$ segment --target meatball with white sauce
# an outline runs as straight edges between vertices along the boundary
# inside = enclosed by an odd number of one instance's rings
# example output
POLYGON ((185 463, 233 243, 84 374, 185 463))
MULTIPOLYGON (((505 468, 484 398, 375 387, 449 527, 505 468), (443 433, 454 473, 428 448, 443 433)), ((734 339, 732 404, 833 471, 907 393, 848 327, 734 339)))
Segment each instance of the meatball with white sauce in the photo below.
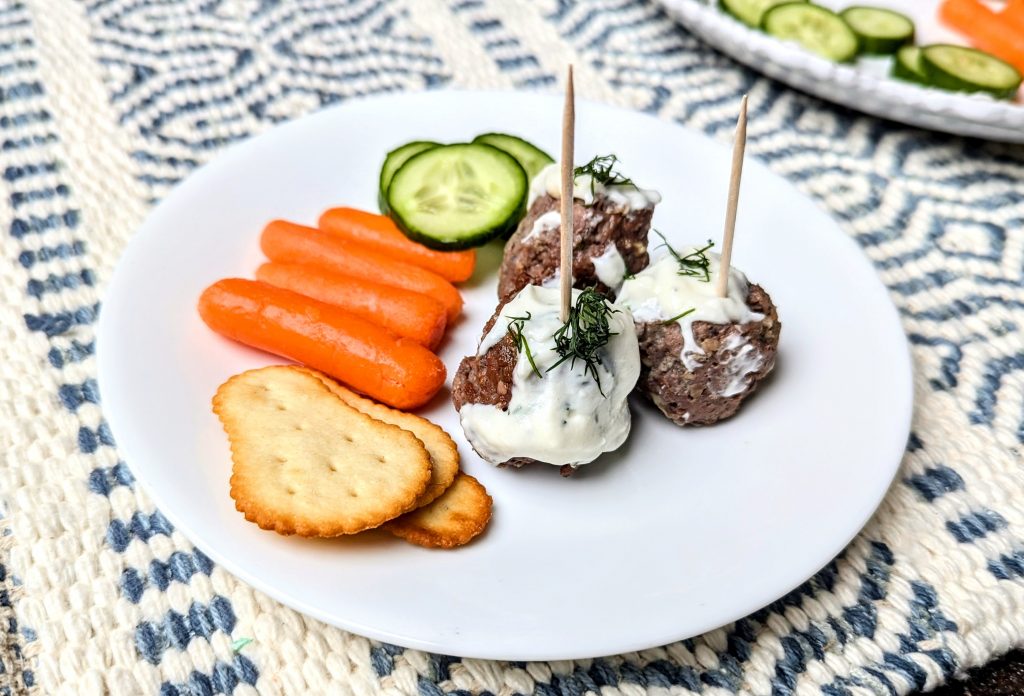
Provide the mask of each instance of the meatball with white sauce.
POLYGON ((631 316, 591 290, 573 292, 573 316, 564 324, 559 317, 560 289, 528 285, 500 306, 486 326, 476 354, 462 360, 453 383, 453 400, 467 438, 479 456, 496 465, 520 466, 531 461, 560 466, 564 475, 623 445, 630 431, 631 421, 628 400, 640 373, 639 349, 631 316), (566 350, 570 344, 576 345, 576 353, 566 350))
MULTIPOLYGON (((610 156, 594 160, 583 168, 594 173, 579 173, 574 180, 573 223, 573 272, 574 288, 594 287, 613 299, 623 278, 644 268, 648 264, 647 240, 654 208, 661 199, 656 191, 640 188, 613 170, 615 159, 610 156)), ((506 299, 530 283, 554 287, 559 283, 561 204, 559 165, 552 164, 537 174, 531 182, 528 212, 507 244, 500 271, 498 291, 499 298, 506 299)))
POLYGON ((708 247, 695 247, 677 252, 673 250, 624 283, 617 302, 631 313, 636 323, 642 366, 637 390, 648 397, 670 420, 679 425, 709 425, 732 416, 774 367, 781 326, 776 309, 767 293, 760 286, 750 284, 744 274, 734 267, 730 269, 727 297, 718 297, 715 290, 720 269, 719 255, 707 251, 708 247))

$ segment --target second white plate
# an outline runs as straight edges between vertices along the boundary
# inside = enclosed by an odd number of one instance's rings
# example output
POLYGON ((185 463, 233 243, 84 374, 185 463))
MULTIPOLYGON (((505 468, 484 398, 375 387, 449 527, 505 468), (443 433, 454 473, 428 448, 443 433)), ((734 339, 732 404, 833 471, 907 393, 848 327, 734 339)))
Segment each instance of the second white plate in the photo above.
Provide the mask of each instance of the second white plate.
MULTIPOLYGON (((740 62, 786 84, 819 97, 862 112, 916 126, 955 134, 1008 142, 1024 142, 1024 91, 1013 101, 999 101, 983 96, 927 88, 890 78, 888 74, 890 58, 863 58, 853 65, 841 65, 817 56, 792 43, 785 42, 748 27, 731 17, 717 6, 717 0, 659 0, 668 12, 695 35, 740 62)), ((918 44, 946 42, 967 45, 965 40, 941 24, 938 19, 939 0, 885 0, 884 6, 903 13, 915 20, 918 44)), ((857 3, 853 0, 815 0, 820 4, 837 11, 857 3)))
MULTIPOLYGON (((235 147, 188 179, 158 206, 130 244, 107 290, 99 330, 100 387, 106 416, 133 472, 169 519, 217 562, 261 590, 310 616, 392 643, 462 656, 530 660, 590 657, 650 647, 709 630, 759 608, 800 584, 841 551, 874 511, 896 472, 908 434, 912 391, 908 347, 888 295, 860 250, 812 202, 754 160, 746 167, 734 262, 772 294, 784 324, 777 372, 734 420, 704 429, 679 429, 637 400, 633 436, 622 449, 565 480, 553 466, 501 471, 481 461, 466 443, 446 389, 424 413, 457 438, 465 469, 484 483, 495 500, 494 519, 486 534, 459 551, 426 551, 377 532, 337 541, 284 538, 245 522, 228 496, 230 450, 209 402, 218 385, 239 371, 279 361, 221 338, 202 325, 194 306, 202 288, 221 277, 251 276, 260 261, 258 235, 265 222, 278 216, 312 224, 323 209, 337 205, 374 207, 377 169, 385 152, 406 140, 460 141, 484 131, 513 131, 554 152, 559 140, 560 98, 535 94, 432 92, 355 101, 294 122, 235 147)), ((676 242, 715 239, 721 229, 730 157, 727 149, 697 133, 632 112, 581 102, 577 117, 579 158, 615 152, 630 177, 665 194, 654 224, 676 242)), ((498 246, 481 251, 478 273, 463 287, 466 311, 440 353, 450 373, 475 346, 483 324, 494 310, 498 246)))

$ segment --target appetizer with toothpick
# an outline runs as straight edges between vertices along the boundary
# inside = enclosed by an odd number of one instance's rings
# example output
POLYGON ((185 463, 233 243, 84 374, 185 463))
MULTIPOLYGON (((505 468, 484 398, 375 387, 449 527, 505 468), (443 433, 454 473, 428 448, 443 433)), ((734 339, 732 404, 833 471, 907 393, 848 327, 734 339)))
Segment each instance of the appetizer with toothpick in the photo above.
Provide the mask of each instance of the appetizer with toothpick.
POLYGON ((535 461, 559 466, 563 476, 571 475, 577 468, 622 445, 631 430, 631 415, 627 401, 640 373, 639 350, 631 316, 616 307, 596 288, 573 289, 575 173, 572 167, 574 144, 574 102, 572 70, 569 66, 564 114, 558 201, 558 237, 545 241, 558 264, 559 283, 548 287, 530 281, 508 292, 485 328, 476 355, 462 360, 453 383, 453 400, 468 441, 483 459, 500 466, 521 466, 535 461))
POLYGON ((613 305, 595 289, 573 290, 569 320, 560 321, 560 289, 528 285, 500 307, 486 325, 476 355, 463 359, 454 378, 452 395, 465 435, 477 453, 492 464, 518 467, 535 461, 560 466, 563 476, 624 444, 632 423, 628 400, 641 371, 636 333, 629 313, 613 305))
POLYGON ((623 284, 618 303, 631 314, 636 324, 642 367, 637 390, 648 397, 670 420, 679 425, 709 425, 732 416, 774 367, 781 325, 769 295, 758 285, 749 283, 745 275, 734 267, 723 267, 720 256, 710 251, 712 244, 677 250, 665 243, 666 254, 623 284), (724 297, 715 292, 718 279, 727 274, 727 291, 724 297))
POLYGON ((635 319, 643 368, 637 388, 677 425, 709 425, 734 415, 740 406, 774 367, 781 326, 774 303, 760 286, 750 284, 744 274, 730 264, 745 143, 747 97, 743 98, 738 122, 721 256, 710 251, 714 243, 678 250, 663 240, 663 256, 623 284, 618 301, 635 319))

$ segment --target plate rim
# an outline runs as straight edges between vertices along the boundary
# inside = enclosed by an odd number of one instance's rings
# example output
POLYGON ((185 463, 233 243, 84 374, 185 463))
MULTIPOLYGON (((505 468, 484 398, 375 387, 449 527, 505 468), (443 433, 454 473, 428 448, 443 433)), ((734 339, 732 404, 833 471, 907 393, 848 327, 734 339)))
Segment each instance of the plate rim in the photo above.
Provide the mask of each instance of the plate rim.
MULTIPOLYGON (((592 650, 582 651, 567 648, 556 653, 479 649, 452 651, 451 647, 428 640, 413 638, 350 620, 341 620, 304 601, 298 594, 268 583, 208 544, 205 536, 196 530, 167 502, 159 489, 132 468, 133 475, 160 512, 197 548, 232 575, 284 605, 322 622, 365 637, 416 649, 474 659, 525 661, 571 660, 603 657, 658 647, 699 635, 734 622, 778 600, 799 587, 842 552, 860 533, 877 511, 899 473, 906 446, 905 441, 892 456, 891 474, 870 501, 864 500, 864 512, 849 535, 835 543, 827 558, 804 577, 781 593, 772 592, 765 602, 759 597, 736 606, 726 620, 682 633, 675 632, 619 645, 610 651, 596 654, 592 650)), ((554 94, 517 90, 436 89, 363 96, 282 123, 227 147, 180 181, 148 214, 126 244, 105 287, 96 335, 97 349, 97 378, 102 395, 105 375, 116 370, 109 351, 103 350, 110 320, 103 311, 124 276, 133 251, 141 248, 140 233, 154 236, 159 228, 149 226, 150 220, 163 206, 172 204, 185 185, 194 186, 269 134, 306 127, 313 119, 327 119, 352 105, 412 98, 432 98, 438 94, 474 98, 535 98, 560 103, 560 97, 554 94)), ((877 283, 887 300, 887 315, 902 338, 900 355, 892 358, 901 362, 906 381, 901 392, 907 395, 901 430, 910 435, 915 401, 911 347, 890 294, 861 247, 842 230, 832 214, 814 198, 802 192, 789 180, 761 163, 770 175, 781 180, 798 196, 808 200, 833 222, 835 231, 874 273, 877 283)), ((651 119, 665 125, 682 129, 725 150, 725 146, 701 131, 648 113, 587 99, 577 99, 578 106, 615 111, 625 115, 651 119)), ((140 453, 129 452, 117 436, 118 428, 109 410, 104 408, 103 415, 109 424, 119 451, 130 467, 140 453)))

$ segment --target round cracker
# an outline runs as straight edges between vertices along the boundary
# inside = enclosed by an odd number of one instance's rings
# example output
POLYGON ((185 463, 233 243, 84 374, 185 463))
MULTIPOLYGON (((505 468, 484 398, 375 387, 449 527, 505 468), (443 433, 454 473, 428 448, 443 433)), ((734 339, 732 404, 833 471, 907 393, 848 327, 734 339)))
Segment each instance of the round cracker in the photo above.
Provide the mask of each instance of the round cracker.
POLYGON ((466 544, 484 530, 492 516, 492 499, 482 484, 470 475, 460 472, 451 486, 439 498, 429 505, 415 510, 385 524, 384 529, 413 544, 433 548, 450 548, 466 544))
POLYGON ((375 420, 336 397, 317 377, 295 366, 273 366, 238 374, 220 386, 213 400, 213 409, 222 422, 230 440, 233 464, 229 490, 239 512, 262 528, 288 535, 327 537, 350 534, 378 526, 412 508, 430 480, 430 458, 421 442, 405 429, 375 420))
POLYGON ((324 374, 309 370, 320 378, 332 392, 352 407, 378 420, 395 425, 414 434, 423 444, 430 456, 432 469, 430 481, 425 491, 416 501, 415 508, 420 508, 432 502, 442 495, 454 481, 459 471, 459 456, 457 446, 448 433, 435 424, 421 417, 385 406, 355 393, 324 374))

